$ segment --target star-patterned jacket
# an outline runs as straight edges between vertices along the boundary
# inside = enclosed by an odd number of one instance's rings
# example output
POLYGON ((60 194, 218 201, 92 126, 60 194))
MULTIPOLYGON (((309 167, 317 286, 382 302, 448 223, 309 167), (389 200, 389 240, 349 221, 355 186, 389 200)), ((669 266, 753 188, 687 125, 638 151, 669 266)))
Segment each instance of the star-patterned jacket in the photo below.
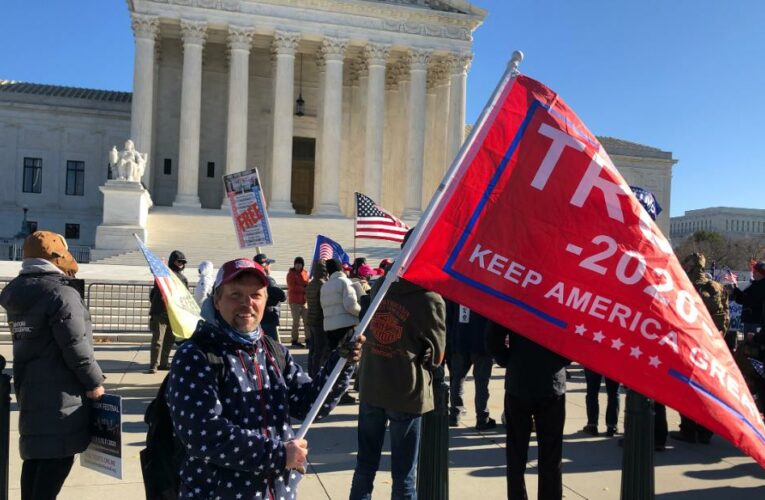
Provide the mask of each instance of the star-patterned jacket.
MULTIPOLYGON (((293 359, 286 347, 281 347, 285 354, 285 370, 282 374, 261 333, 254 342, 234 332, 221 320, 200 322, 192 338, 179 348, 171 366, 166 395, 175 432, 185 447, 187 455, 180 471, 181 484, 179 498, 230 499, 295 499, 300 473, 286 470, 285 442, 294 437, 289 418, 304 419, 338 359, 338 354, 334 352, 323 369, 312 380, 293 359), (211 366, 207 355, 199 345, 212 346, 213 354, 223 359, 223 367, 211 366)), ((331 391, 317 418, 325 417, 333 409, 348 386, 354 367, 348 364, 331 391)))

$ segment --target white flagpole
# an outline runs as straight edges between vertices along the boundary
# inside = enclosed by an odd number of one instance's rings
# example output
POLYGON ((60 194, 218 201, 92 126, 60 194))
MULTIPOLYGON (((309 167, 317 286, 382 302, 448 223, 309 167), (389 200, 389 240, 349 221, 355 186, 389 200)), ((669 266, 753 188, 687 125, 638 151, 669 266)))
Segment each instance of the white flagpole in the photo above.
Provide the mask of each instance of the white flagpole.
MULTIPOLYGON (((434 216, 440 213, 441 203, 445 195, 453 183, 469 152, 473 151, 473 145, 479 137, 485 136, 485 129, 486 122, 496 107, 507 86, 514 84, 515 77, 519 74, 518 67, 525 56, 519 51, 515 51, 506 71, 497 86, 491 98, 483 110, 476 125, 465 142, 448 170, 411 236, 402 249, 391 270, 386 274, 383 282, 362 319, 355 329, 352 342, 366 330, 373 316, 391 285, 398 277, 412 254, 418 246, 421 236, 432 223, 434 216)), ((303 439, 340 374, 346 365, 346 359, 339 359, 321 391, 297 433, 296 438, 303 439)))

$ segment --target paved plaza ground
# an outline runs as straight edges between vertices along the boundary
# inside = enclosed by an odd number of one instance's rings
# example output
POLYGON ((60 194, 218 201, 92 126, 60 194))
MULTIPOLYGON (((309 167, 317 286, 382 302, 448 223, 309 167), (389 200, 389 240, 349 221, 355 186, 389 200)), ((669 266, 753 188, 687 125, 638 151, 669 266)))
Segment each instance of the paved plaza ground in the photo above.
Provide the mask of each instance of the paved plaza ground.
MULTIPOLYGON (((106 390, 123 396, 124 415, 123 432, 124 477, 120 481, 82 468, 77 461, 60 497, 65 500, 141 499, 143 495, 138 452, 144 446, 145 428, 142 419, 146 407, 155 394, 164 374, 144 375, 149 356, 148 343, 98 343, 97 358, 107 375, 106 390)), ((722 439, 715 437, 710 445, 691 445, 670 440, 666 452, 656 454, 656 494, 661 499, 730 499, 741 500, 765 498, 765 471, 722 439)), ((570 499, 614 499, 619 497, 620 484, 621 452, 616 438, 596 438, 579 433, 586 421, 584 402, 585 384, 582 370, 574 365, 567 395, 567 417, 564 440, 564 496, 570 499)), ((300 497, 304 499, 347 499, 355 458, 357 405, 338 407, 330 417, 314 426, 308 435, 311 465, 309 473, 300 484, 300 497)), ((450 497, 457 499, 480 497, 484 500, 505 498, 504 428, 483 432, 475 431, 473 416, 468 416, 461 427, 450 429, 450 497)), ((13 403, 11 421, 10 499, 18 499, 21 462, 18 456, 18 411, 13 403)), ((501 414, 504 370, 496 367, 491 382, 490 412, 498 421, 501 414)), ((390 498, 390 457, 386 452, 376 483, 374 499, 390 498)), ((536 444, 533 438, 527 480, 531 498, 536 498, 536 444)), ((7 337, 0 342, 0 353, 11 361, 11 348, 7 337)), ((670 429, 676 429, 680 418, 675 412, 669 411, 670 429)), ((466 401, 473 401, 472 377, 466 385, 466 401)), ((299 361, 305 361, 305 349, 297 349, 294 353, 299 361)), ((601 399, 601 410, 605 409, 605 393, 601 399)))

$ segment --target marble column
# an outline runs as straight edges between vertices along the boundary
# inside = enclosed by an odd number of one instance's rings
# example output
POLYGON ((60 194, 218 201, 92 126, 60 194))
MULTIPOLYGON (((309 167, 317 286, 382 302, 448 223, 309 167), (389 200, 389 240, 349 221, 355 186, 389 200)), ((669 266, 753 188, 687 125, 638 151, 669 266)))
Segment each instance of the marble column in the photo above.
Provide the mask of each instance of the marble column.
POLYGON ((365 156, 363 184, 365 194, 372 198, 375 202, 380 203, 382 190, 381 179, 383 167, 383 147, 384 141, 386 66, 391 46, 379 44, 370 43, 365 46, 364 53, 368 72, 367 77, 365 141, 365 156))
MULTIPOLYGON (((249 60, 254 30, 249 28, 230 26, 228 32, 228 43, 230 59, 229 64, 229 85, 226 146, 226 164, 225 173, 230 174, 246 170, 249 85, 249 60)), ((224 195, 221 208, 226 210, 230 209, 228 198, 224 195)))
POLYGON ((451 164, 461 148, 465 137, 466 101, 466 86, 467 74, 472 58, 472 54, 453 54, 449 57, 448 62, 450 69, 450 93, 448 142, 446 163, 451 164))
POLYGON ((137 150, 148 155, 148 159, 142 179, 145 185, 151 187, 152 150, 152 139, 155 69, 155 54, 156 38, 159 31, 159 21, 157 17, 141 15, 133 13, 131 17, 135 41, 133 93, 131 107, 131 122, 130 137, 133 141, 137 150))
POLYGON ((451 158, 446 158, 450 155, 447 149, 448 144, 449 128, 450 76, 447 64, 443 61, 438 66, 438 78, 436 103, 438 103, 437 109, 436 128, 436 159, 437 171, 442 177, 451 165, 451 158))
POLYGON ((411 219, 418 218, 421 213, 423 176, 424 170, 425 124, 427 70, 432 51, 419 49, 411 49, 407 58, 409 67, 410 83, 408 107, 407 113, 408 119, 408 141, 405 178, 406 182, 405 202, 403 217, 411 219))
POLYGON ((295 32, 275 31, 272 48, 275 57, 274 96, 273 117, 274 121, 273 130, 272 164, 269 212, 274 213, 295 214, 291 201, 292 149, 293 145, 294 85, 295 52, 300 40, 300 34, 295 32))
POLYGON ((324 143, 322 129, 324 106, 324 86, 326 70, 326 64, 323 55, 319 49, 315 58, 317 81, 316 100, 316 131, 315 154, 314 183, 314 195, 312 209, 312 214, 316 214, 321 194, 321 187, 320 180, 323 176, 322 153, 322 149, 324 143))
POLYGON ((173 203, 173 207, 187 207, 200 208, 201 204, 198 193, 201 101, 202 67, 203 49, 207 34, 207 24, 203 23, 181 20, 181 27, 183 42, 183 63, 181 97, 179 163, 177 194, 173 203))
POLYGON ((326 65, 325 71, 323 113, 321 126, 323 144, 321 148, 322 160, 322 174, 319 180, 320 188, 317 214, 324 215, 341 215, 339 204, 340 171, 342 140, 341 134, 342 126, 343 63, 348 41, 344 39, 325 37, 322 43, 321 51, 326 65))

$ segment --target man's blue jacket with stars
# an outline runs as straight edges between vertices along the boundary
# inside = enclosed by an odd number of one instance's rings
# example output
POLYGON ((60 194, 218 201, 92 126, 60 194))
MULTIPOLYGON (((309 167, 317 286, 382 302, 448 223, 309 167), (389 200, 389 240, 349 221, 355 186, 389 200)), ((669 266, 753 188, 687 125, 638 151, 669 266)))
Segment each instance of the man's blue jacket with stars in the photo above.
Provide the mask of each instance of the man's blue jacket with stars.
MULTIPOLYGON (((229 499, 295 499, 300 474, 286 469, 285 443, 294 437, 289 418, 304 419, 338 359, 335 352, 313 380, 294 361, 287 348, 282 346, 286 364, 284 373, 280 373, 277 363, 261 334, 254 341, 235 332, 213 311, 211 298, 203 305, 203 315, 209 320, 200 322, 192 338, 181 346, 176 353, 170 370, 166 396, 176 434, 185 447, 187 456, 180 470, 180 498, 229 499), (223 367, 211 367, 207 353, 201 345, 223 360, 223 367)), ((322 418, 332 410, 348 387, 354 365, 348 364, 331 391, 318 416, 322 418)))

